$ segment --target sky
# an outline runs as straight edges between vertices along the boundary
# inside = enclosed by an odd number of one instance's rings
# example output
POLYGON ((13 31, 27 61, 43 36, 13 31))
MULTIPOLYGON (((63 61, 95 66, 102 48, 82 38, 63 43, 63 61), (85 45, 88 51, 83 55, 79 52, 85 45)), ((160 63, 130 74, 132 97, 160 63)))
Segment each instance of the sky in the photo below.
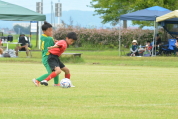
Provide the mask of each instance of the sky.
MULTIPOLYGON (((43 12, 44 14, 51 13, 51 1, 53 2, 53 5, 56 3, 60 2, 61 4, 62 2, 62 11, 76 10, 87 11, 94 11, 94 9, 86 6, 91 4, 89 3, 93 0, 1 0, 2 1, 3 1, 15 4, 21 6, 25 7, 31 10, 36 11, 36 2, 39 2, 43 1, 43 5, 44 9, 43 9, 44 11, 43 12)), ((52 6, 54 7, 56 6, 54 6, 52 6)))
MULTIPOLYGON (((58 2, 62 3, 62 11, 76 10, 87 11, 94 11, 94 8, 87 7, 87 5, 90 5, 90 2, 93 0, 0 0, 3 1, 8 2, 14 4, 21 6, 22 6, 31 10, 36 11, 36 2, 40 2, 43 1, 43 14, 46 14, 51 13, 51 1, 53 4, 53 8, 55 8, 55 3, 59 3, 58 2)), ((132 26, 130 21, 128 24, 128 26, 132 26)))

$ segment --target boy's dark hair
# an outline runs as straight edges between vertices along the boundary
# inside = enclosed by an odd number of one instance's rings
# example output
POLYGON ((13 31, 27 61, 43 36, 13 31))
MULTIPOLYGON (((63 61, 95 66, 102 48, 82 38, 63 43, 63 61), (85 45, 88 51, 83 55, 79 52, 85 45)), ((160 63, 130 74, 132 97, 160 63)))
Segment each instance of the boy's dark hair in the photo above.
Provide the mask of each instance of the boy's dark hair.
POLYGON ((77 36, 75 32, 69 32, 66 37, 68 37, 70 39, 77 40, 77 36))
POLYGON ((49 23, 45 21, 44 22, 44 23, 41 28, 42 28, 42 31, 46 31, 48 28, 52 28, 52 25, 49 23))
POLYGON ((147 43, 152 43, 149 41, 147 41, 147 43))

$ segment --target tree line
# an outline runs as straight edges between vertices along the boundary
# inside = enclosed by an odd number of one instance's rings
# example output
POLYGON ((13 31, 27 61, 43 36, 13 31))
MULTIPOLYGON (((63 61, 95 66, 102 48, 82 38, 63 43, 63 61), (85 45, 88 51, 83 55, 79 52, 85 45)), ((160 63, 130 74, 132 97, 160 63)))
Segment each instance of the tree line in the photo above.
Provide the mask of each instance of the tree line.
MULTIPOLYGON (((135 11, 140 10, 154 6, 158 6, 166 8, 173 11, 174 10, 178 9, 178 0, 92 0, 88 6, 89 7, 91 7, 95 9, 95 15, 101 15, 102 20, 103 19, 102 23, 110 23, 114 25, 115 25, 118 23, 120 15, 127 14, 125 13, 130 13, 135 11)), ((133 25, 139 25, 141 29, 142 28, 145 26, 153 26, 153 22, 145 21, 133 21, 133 25)))

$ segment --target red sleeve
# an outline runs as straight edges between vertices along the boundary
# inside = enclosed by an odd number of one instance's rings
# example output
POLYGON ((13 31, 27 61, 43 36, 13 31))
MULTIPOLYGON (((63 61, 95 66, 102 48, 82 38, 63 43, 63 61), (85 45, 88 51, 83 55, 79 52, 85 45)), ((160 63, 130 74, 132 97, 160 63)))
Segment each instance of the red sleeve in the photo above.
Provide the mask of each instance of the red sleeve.
POLYGON ((54 44, 60 46, 58 47, 63 47, 64 46, 63 42, 59 41, 54 44))

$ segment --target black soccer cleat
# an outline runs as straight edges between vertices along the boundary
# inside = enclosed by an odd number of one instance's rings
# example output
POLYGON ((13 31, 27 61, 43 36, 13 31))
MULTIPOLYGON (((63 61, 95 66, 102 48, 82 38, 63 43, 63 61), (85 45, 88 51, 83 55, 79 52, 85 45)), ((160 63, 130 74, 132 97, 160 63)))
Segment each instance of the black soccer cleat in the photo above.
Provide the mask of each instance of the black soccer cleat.
POLYGON ((44 80, 39 83, 42 85, 48 86, 48 82, 45 80, 44 80))

